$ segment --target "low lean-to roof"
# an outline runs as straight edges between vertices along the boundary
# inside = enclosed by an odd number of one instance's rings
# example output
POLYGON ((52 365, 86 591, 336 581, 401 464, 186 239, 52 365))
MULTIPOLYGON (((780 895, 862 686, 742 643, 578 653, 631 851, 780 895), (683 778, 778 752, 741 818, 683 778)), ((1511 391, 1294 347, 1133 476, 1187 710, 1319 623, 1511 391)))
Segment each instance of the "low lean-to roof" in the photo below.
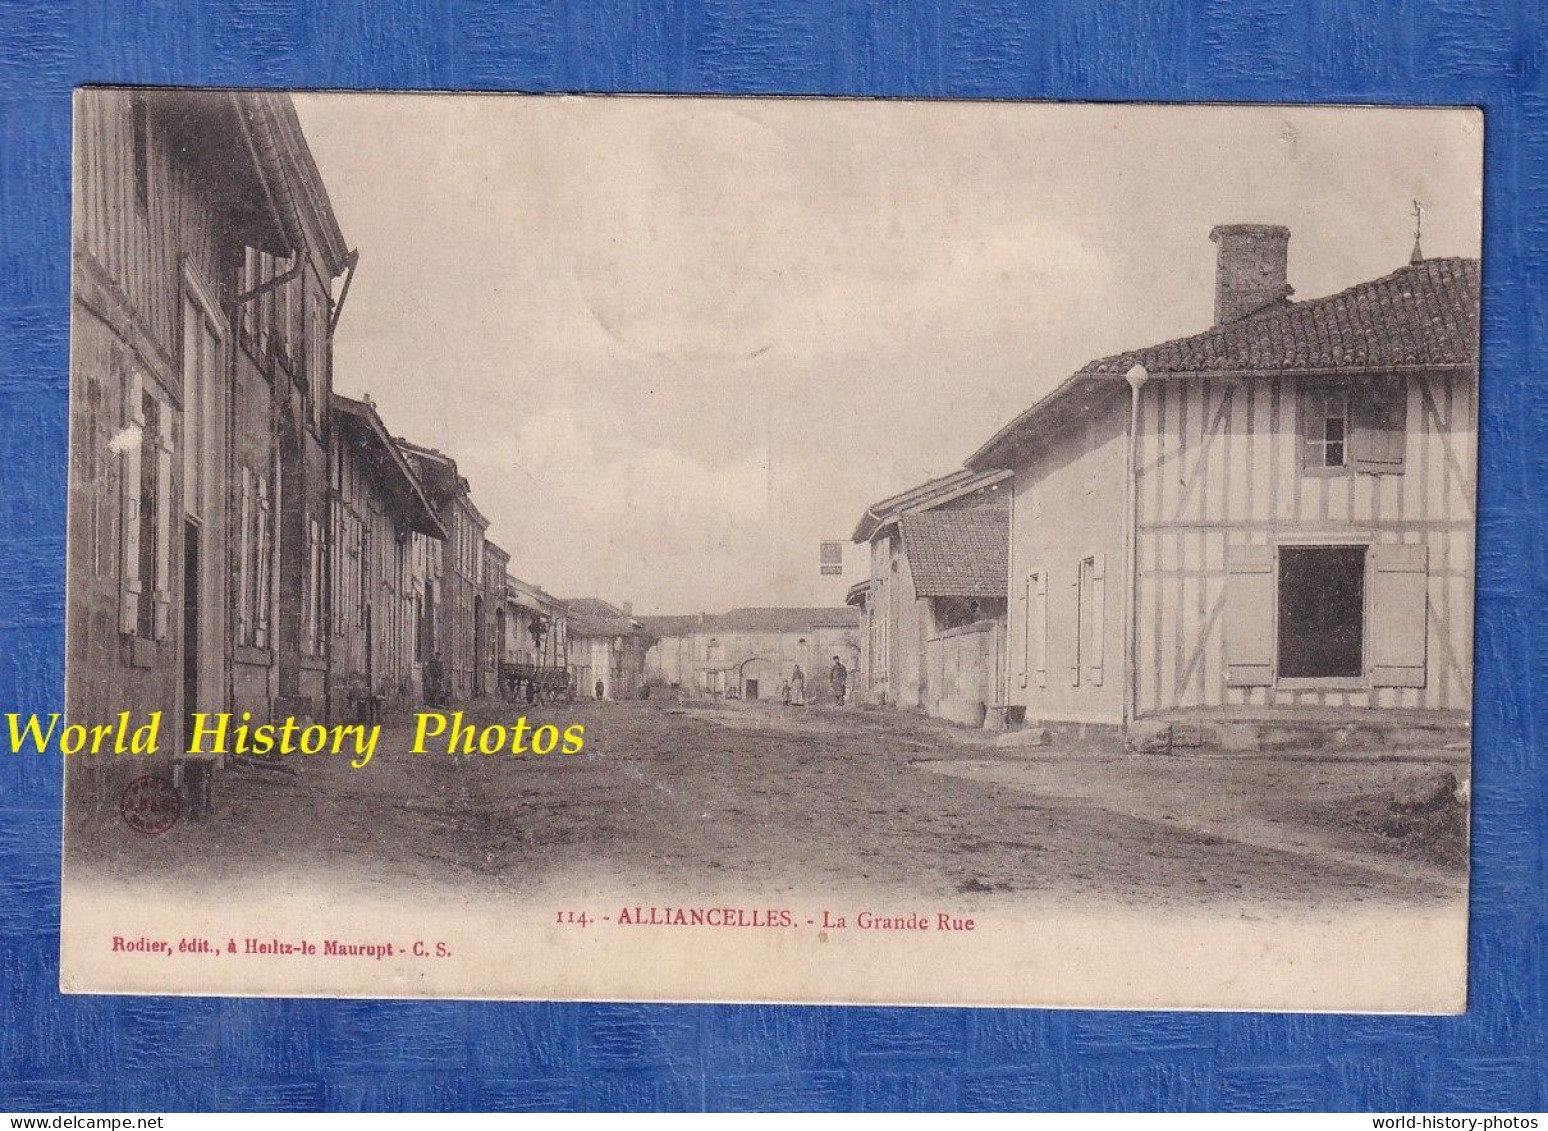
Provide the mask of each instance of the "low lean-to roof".
POLYGON ((1006 598, 1007 593, 1009 513, 1005 508, 986 508, 928 511, 901 516, 902 542, 918 597, 1006 598))
POLYGON ((852 535, 852 541, 856 543, 868 542, 881 530, 907 511, 942 505, 953 500, 994 485, 1007 476, 1007 472, 991 469, 987 471, 964 468, 931 480, 872 504, 860 519, 852 535))
POLYGON ((1091 361, 1002 429, 966 461, 969 468, 997 468, 1010 449, 1070 402, 1099 400, 1104 386, 1121 391, 1127 373, 1137 364, 1159 377, 1300 374, 1326 376, 1476 369, 1479 359, 1480 261, 1472 258, 1425 259, 1382 277, 1318 299, 1274 305, 1264 312, 1189 336, 1091 361))

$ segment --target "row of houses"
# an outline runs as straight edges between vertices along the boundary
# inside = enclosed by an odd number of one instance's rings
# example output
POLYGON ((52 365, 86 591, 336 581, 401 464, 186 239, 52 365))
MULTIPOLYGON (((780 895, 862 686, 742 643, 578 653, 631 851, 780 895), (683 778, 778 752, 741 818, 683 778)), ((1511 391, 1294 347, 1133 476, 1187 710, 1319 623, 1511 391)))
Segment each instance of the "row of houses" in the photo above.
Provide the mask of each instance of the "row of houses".
POLYGON ((957 471, 869 506, 852 537, 871 551, 868 576, 847 595, 863 618, 858 684, 862 698, 970 723, 1131 727, 1142 720, 1299 719, 1452 722, 1466 725, 1472 689, 1472 613, 1480 276, 1475 258, 1424 258, 1417 243, 1406 267, 1323 298, 1293 302, 1287 276, 1289 230, 1272 224, 1234 224, 1216 227, 1215 324, 1201 333, 1091 361, 985 441, 957 471))
POLYGON ((587 694, 634 690, 640 679, 638 622, 603 602, 568 603, 514 577, 452 456, 392 434, 371 400, 336 393, 332 346, 359 258, 342 233, 288 96, 272 93, 83 90, 77 94, 67 581, 67 710, 78 719, 110 718, 127 705, 183 720, 195 711, 340 720, 425 701, 580 688, 587 694))

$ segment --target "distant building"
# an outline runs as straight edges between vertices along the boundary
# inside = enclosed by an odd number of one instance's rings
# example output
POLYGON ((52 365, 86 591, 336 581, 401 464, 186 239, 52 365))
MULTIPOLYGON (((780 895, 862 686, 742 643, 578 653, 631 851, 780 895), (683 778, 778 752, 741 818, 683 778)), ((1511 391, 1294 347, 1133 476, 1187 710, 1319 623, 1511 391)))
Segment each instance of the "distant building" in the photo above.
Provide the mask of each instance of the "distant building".
POLYGON ((425 622, 421 637, 424 660, 439 652, 451 698, 462 701, 489 692, 486 685, 492 660, 488 642, 492 602, 485 588, 485 536, 489 523, 472 501, 469 482, 462 477, 453 458, 433 448, 422 447, 400 438, 397 442, 417 474, 447 534, 443 550, 426 549, 421 604, 425 622))
POLYGON ((1417 712, 1465 723, 1471 699, 1480 265, 1473 259, 1422 260, 1324 298, 1292 303, 1286 275, 1288 230, 1255 224, 1217 227, 1216 324, 1203 333, 1091 362, 1001 430, 967 462, 974 472, 1012 471, 1007 701, 1036 721, 1121 725, 1142 718, 1343 718, 1417 712))
POLYGON ((332 468, 333 486, 330 673, 335 717, 361 718, 416 702, 415 657, 419 627, 414 584, 414 535, 444 543, 447 534, 406 457, 394 441, 371 402, 333 395, 332 468))
POLYGON ((1006 546, 1009 540, 1007 470, 953 472, 873 504, 860 519, 851 539, 870 548, 869 579, 851 588, 847 599, 863 611, 864 625, 857 693, 872 703, 913 708, 972 722, 998 701, 998 657, 1006 604, 1006 546))
MULTIPOLYGON (((524 698, 535 696, 539 690, 548 695, 563 695, 570 675, 568 613, 565 603, 532 584, 506 574, 504 632, 501 657, 503 693, 524 698), (557 681, 557 675, 564 675, 565 681, 557 681)), ((575 694, 582 690, 576 685, 575 694)))
POLYGON ((646 636, 641 623, 633 618, 629 605, 619 608, 594 597, 565 600, 570 666, 576 682, 577 694, 583 698, 597 697, 598 684, 604 699, 627 699, 636 697, 644 684, 646 636))
POLYGON ((800 668, 808 701, 832 700, 829 677, 835 655, 850 673, 860 664, 859 613, 849 608, 764 607, 735 609, 720 615, 641 617, 641 622, 651 639, 645 663, 647 678, 654 682, 712 696, 755 700, 780 698, 800 668))
POLYGON ((496 694, 499 687, 499 666, 508 634, 506 597, 507 571, 510 554, 486 537, 483 544, 483 559, 479 582, 480 591, 476 605, 475 638, 476 665, 474 683, 474 695, 481 697, 496 694))

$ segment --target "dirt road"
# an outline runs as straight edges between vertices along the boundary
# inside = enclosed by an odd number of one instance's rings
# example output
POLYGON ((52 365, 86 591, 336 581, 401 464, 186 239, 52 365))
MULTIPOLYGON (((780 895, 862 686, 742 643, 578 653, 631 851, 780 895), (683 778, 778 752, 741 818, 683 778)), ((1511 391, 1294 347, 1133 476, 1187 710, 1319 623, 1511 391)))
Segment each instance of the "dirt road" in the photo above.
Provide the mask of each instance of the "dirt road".
MULTIPOLYGON (((1353 903, 1433 904, 1462 898, 1463 869, 1406 855, 1377 832, 1349 826, 1348 804, 1380 796, 1398 770, 1384 764, 1141 757, 1114 752, 1069 756, 962 746, 938 726, 884 712, 730 704, 687 706, 652 701, 529 710, 529 722, 585 725, 585 752, 575 756, 409 754, 409 725, 390 724, 369 767, 351 770, 345 759, 291 757, 279 768, 228 769, 218 777, 215 815, 151 838, 106 825, 72 845, 72 858, 95 872, 221 887, 247 877, 326 872, 361 890, 402 896, 455 882, 494 893, 521 892, 580 868, 617 868, 669 890, 740 888, 775 895, 819 885, 911 892, 938 899, 990 892, 1176 908, 1222 902, 1291 905, 1353 903)), ((521 710, 495 703, 467 711, 469 720, 510 724, 521 710)))

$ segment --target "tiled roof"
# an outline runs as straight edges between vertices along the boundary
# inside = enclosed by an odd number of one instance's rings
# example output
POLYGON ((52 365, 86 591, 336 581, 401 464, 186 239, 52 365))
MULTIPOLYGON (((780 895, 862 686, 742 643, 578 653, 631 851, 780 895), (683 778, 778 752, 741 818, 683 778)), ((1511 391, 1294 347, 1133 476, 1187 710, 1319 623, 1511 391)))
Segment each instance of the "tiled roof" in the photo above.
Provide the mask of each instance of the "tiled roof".
POLYGON ((966 461, 969 468, 987 469, 1005 465, 1015 445, 1058 421, 1063 413, 1127 391, 1122 378, 1138 363, 1153 375, 1387 371, 1400 367, 1477 367, 1480 287, 1479 261, 1471 258, 1429 259, 1320 299, 1277 305, 1260 314, 1182 338, 1092 361, 1007 424, 966 461))
POLYGON ((1478 357, 1479 261, 1467 258, 1430 259, 1323 298, 1273 307, 1269 311, 1190 336, 1093 361, 1082 368, 1081 375, 1124 375, 1136 363, 1153 373, 1250 372, 1476 365, 1478 357))
POLYGON ((636 618, 644 629, 652 635, 659 638, 689 635, 695 631, 701 622, 701 618, 697 614, 677 615, 641 616, 636 618))
POLYGON ((733 609, 723 615, 706 617, 705 630, 723 632, 795 632, 828 628, 851 628, 859 626, 859 613, 857 609, 841 606, 837 607, 753 607, 733 609))
POLYGON ((1005 508, 981 508, 929 511, 901 516, 902 539, 916 591, 919 597, 954 597, 1005 598, 1007 593, 1009 514, 1005 508))
POLYGON ((639 631, 639 625, 635 620, 607 602, 594 598, 577 598, 564 601, 570 635, 589 637, 631 635, 639 631))

